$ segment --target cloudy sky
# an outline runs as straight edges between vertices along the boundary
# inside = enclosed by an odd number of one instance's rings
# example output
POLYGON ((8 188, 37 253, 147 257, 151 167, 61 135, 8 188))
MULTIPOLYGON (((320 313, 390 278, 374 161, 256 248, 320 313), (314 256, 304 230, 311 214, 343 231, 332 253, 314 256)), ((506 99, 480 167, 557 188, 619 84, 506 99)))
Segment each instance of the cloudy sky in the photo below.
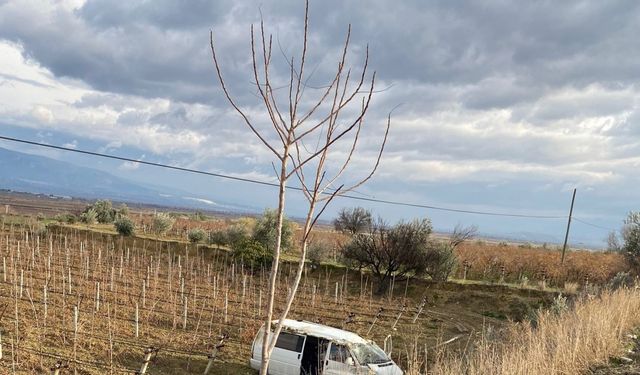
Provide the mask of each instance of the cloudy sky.
MULTIPOLYGON (((337 64, 348 23, 353 27, 348 65, 359 71, 367 43, 370 50, 369 67, 377 72, 376 87, 352 178, 373 162, 387 114, 394 109, 388 146, 376 177, 356 192, 361 196, 461 209, 549 216, 566 216, 573 187, 578 189, 575 216, 600 228, 576 222, 571 239, 577 243, 601 242, 609 228, 618 228, 627 211, 640 209, 640 44, 640 3, 633 1, 455 1, 311 0, 310 17, 308 97, 316 96, 337 64)), ((274 85, 286 85, 286 60, 300 52, 304 6, 300 0, 132 1, 73 0, 41 1, 0 1, 0 134, 54 144, 264 180, 274 180, 271 156, 252 135, 225 100, 215 76, 209 48, 209 31, 213 29, 224 75, 233 94, 256 122, 264 125, 264 111, 256 98, 251 69, 249 27, 263 16, 268 32, 274 34, 274 85)), ((180 188, 210 199, 262 207, 275 205, 275 191, 129 164, 119 164, 1 142, 0 146, 49 156, 107 170, 124 177, 180 188)), ((566 222, 561 219, 526 219, 504 218, 374 204, 366 206, 392 220, 429 215, 437 228, 447 229, 457 223, 478 225, 484 233, 533 233, 561 240, 566 222)), ((301 201, 293 196, 289 214, 301 214, 301 201)), ((338 208, 362 203, 338 200, 327 218, 338 208)))

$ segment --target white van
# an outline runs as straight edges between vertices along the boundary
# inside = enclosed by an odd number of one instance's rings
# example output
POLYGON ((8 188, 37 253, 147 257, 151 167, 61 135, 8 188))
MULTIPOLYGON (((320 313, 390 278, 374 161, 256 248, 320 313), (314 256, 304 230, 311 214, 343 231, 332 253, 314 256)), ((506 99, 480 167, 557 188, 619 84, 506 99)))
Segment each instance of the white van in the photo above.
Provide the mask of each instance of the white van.
MULTIPOLYGON (((327 326, 306 321, 288 320, 284 321, 282 332, 279 336, 271 356, 268 371, 269 375, 329 375, 358 374, 402 375, 403 371, 388 357, 386 353, 373 342, 366 340, 355 333, 327 326)), ((254 339, 250 364, 253 369, 259 370, 261 364, 262 342, 265 329, 263 325, 254 339)))

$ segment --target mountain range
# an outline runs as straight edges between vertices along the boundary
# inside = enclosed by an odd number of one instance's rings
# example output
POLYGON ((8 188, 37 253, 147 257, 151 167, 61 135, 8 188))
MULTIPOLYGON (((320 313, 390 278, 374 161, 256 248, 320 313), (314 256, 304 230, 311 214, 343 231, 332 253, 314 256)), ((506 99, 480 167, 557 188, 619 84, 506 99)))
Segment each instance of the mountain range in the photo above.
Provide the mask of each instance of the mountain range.
POLYGON ((250 208, 226 203, 215 202, 208 198, 194 196, 190 193, 166 187, 150 186, 128 180, 103 171, 87 167, 83 167, 46 157, 0 148, 0 189, 32 193, 39 193, 91 199, 109 199, 126 202, 131 202, 219 211, 254 211, 250 208))

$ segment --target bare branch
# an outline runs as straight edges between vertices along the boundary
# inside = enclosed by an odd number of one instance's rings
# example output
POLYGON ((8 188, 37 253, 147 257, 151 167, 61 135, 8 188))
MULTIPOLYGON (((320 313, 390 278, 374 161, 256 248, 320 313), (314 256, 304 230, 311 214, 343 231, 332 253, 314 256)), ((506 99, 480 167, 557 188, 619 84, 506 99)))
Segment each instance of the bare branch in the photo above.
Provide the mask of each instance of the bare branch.
MULTIPOLYGON (((345 194, 357 188, 365 183, 374 175, 377 170, 379 166, 382 155, 385 148, 388 137, 388 135, 390 128, 390 119, 391 114, 389 114, 387 118, 387 124, 384 135, 382 143, 380 147, 378 155, 375 163, 370 172, 366 177, 362 179, 357 183, 353 185, 348 188, 344 189, 342 194, 345 194)), ((343 168, 339 174, 342 174, 346 168, 343 168)), ((330 187, 330 184, 326 185, 330 187)))
POLYGON ((464 228, 461 224, 457 224, 454 229, 453 233, 451 234, 449 242, 452 247, 455 248, 464 242, 473 238, 477 234, 478 228, 477 226, 473 225, 464 228))
POLYGON ((331 91, 333 87, 339 79, 343 70, 346 59, 347 52, 350 41, 351 29, 351 25, 349 25, 346 39, 344 45, 341 59, 338 65, 337 71, 332 81, 327 87, 327 89, 321 97, 313 107, 298 121, 298 125, 303 123, 313 115, 313 114, 320 106, 325 100, 331 91))
POLYGON ((252 24, 251 26, 251 44, 252 60, 254 77, 258 90, 268 112, 271 122, 284 147, 286 142, 285 139, 287 134, 279 127, 268 97, 268 93, 270 86, 268 72, 269 72, 267 54, 264 39, 264 32, 263 23, 261 19, 261 29, 263 52, 265 89, 263 90, 258 71, 259 71, 256 56, 254 29, 252 24))
POLYGON ((297 112, 298 105, 301 98, 300 93, 300 89, 301 81, 304 75, 304 69, 306 58, 307 51, 308 33, 308 23, 309 19, 308 15, 309 5, 309 1, 307 0, 305 3, 304 28, 303 39, 303 49, 301 55, 301 59, 297 82, 296 91, 293 110, 292 122, 291 126, 294 127, 293 123, 295 119, 297 112))
POLYGON ((282 157, 265 139, 250 121, 247 116, 239 107, 232 98, 227 88, 223 78, 221 72, 220 66, 216 56, 213 38, 213 31, 210 31, 210 47, 212 52, 212 56, 216 70, 217 75, 224 93, 227 99, 232 106, 241 116, 244 120, 246 124, 251 130, 262 142, 270 151, 280 159, 282 159, 282 157))
POLYGON ((288 174, 288 177, 292 175, 295 171, 297 169, 301 168, 311 160, 322 153, 333 145, 337 141, 348 133, 359 123, 361 119, 365 114, 367 110, 371 100, 373 88, 375 83, 375 71, 374 73, 371 82, 370 90, 365 103, 365 107, 362 113, 344 130, 332 139, 327 142, 322 148, 304 160, 302 163, 295 166, 293 171, 288 174))

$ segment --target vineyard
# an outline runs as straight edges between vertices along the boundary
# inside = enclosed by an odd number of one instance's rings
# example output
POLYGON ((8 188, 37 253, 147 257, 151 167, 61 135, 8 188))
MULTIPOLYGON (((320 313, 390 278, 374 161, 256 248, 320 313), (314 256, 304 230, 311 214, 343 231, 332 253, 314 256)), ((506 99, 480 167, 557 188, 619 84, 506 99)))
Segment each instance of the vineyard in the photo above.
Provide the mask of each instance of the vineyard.
MULTIPOLYGON (((60 227, 43 231, 27 225, 3 225, 0 249, 2 264, 0 278, 0 320, 1 344, 0 373, 44 373, 59 365, 62 373, 94 374, 115 373, 136 373, 146 366, 152 374, 201 373, 210 365, 210 374, 252 373, 246 366, 253 337, 260 325, 265 299, 262 295, 268 274, 263 270, 252 270, 233 262, 225 250, 218 251, 193 245, 142 239, 129 239, 83 230, 60 227)), ((348 329, 373 339, 381 346, 385 346, 400 364, 407 363, 410 344, 419 344, 422 357, 441 340, 452 340, 465 346, 484 325, 503 325, 507 317, 519 319, 531 309, 547 302, 553 297, 541 292, 462 286, 460 290, 419 281, 394 284, 386 297, 373 296, 374 285, 367 274, 349 272, 342 268, 323 267, 319 270, 305 272, 300 291, 291 314, 292 318, 310 320, 348 329)), ((284 302, 289 278, 293 276, 293 265, 285 264, 279 282, 277 301, 284 302)))
POLYGON ((629 266, 621 253, 580 250, 569 251, 563 266, 560 261, 561 255, 559 249, 553 248, 534 247, 521 245, 479 244, 470 242, 462 244, 456 251, 459 265, 455 276, 460 279, 483 280, 497 282, 506 282, 522 284, 537 282, 544 282, 548 285, 562 288, 567 283, 575 283, 583 286, 588 284, 603 285, 619 273, 628 271, 629 266))

